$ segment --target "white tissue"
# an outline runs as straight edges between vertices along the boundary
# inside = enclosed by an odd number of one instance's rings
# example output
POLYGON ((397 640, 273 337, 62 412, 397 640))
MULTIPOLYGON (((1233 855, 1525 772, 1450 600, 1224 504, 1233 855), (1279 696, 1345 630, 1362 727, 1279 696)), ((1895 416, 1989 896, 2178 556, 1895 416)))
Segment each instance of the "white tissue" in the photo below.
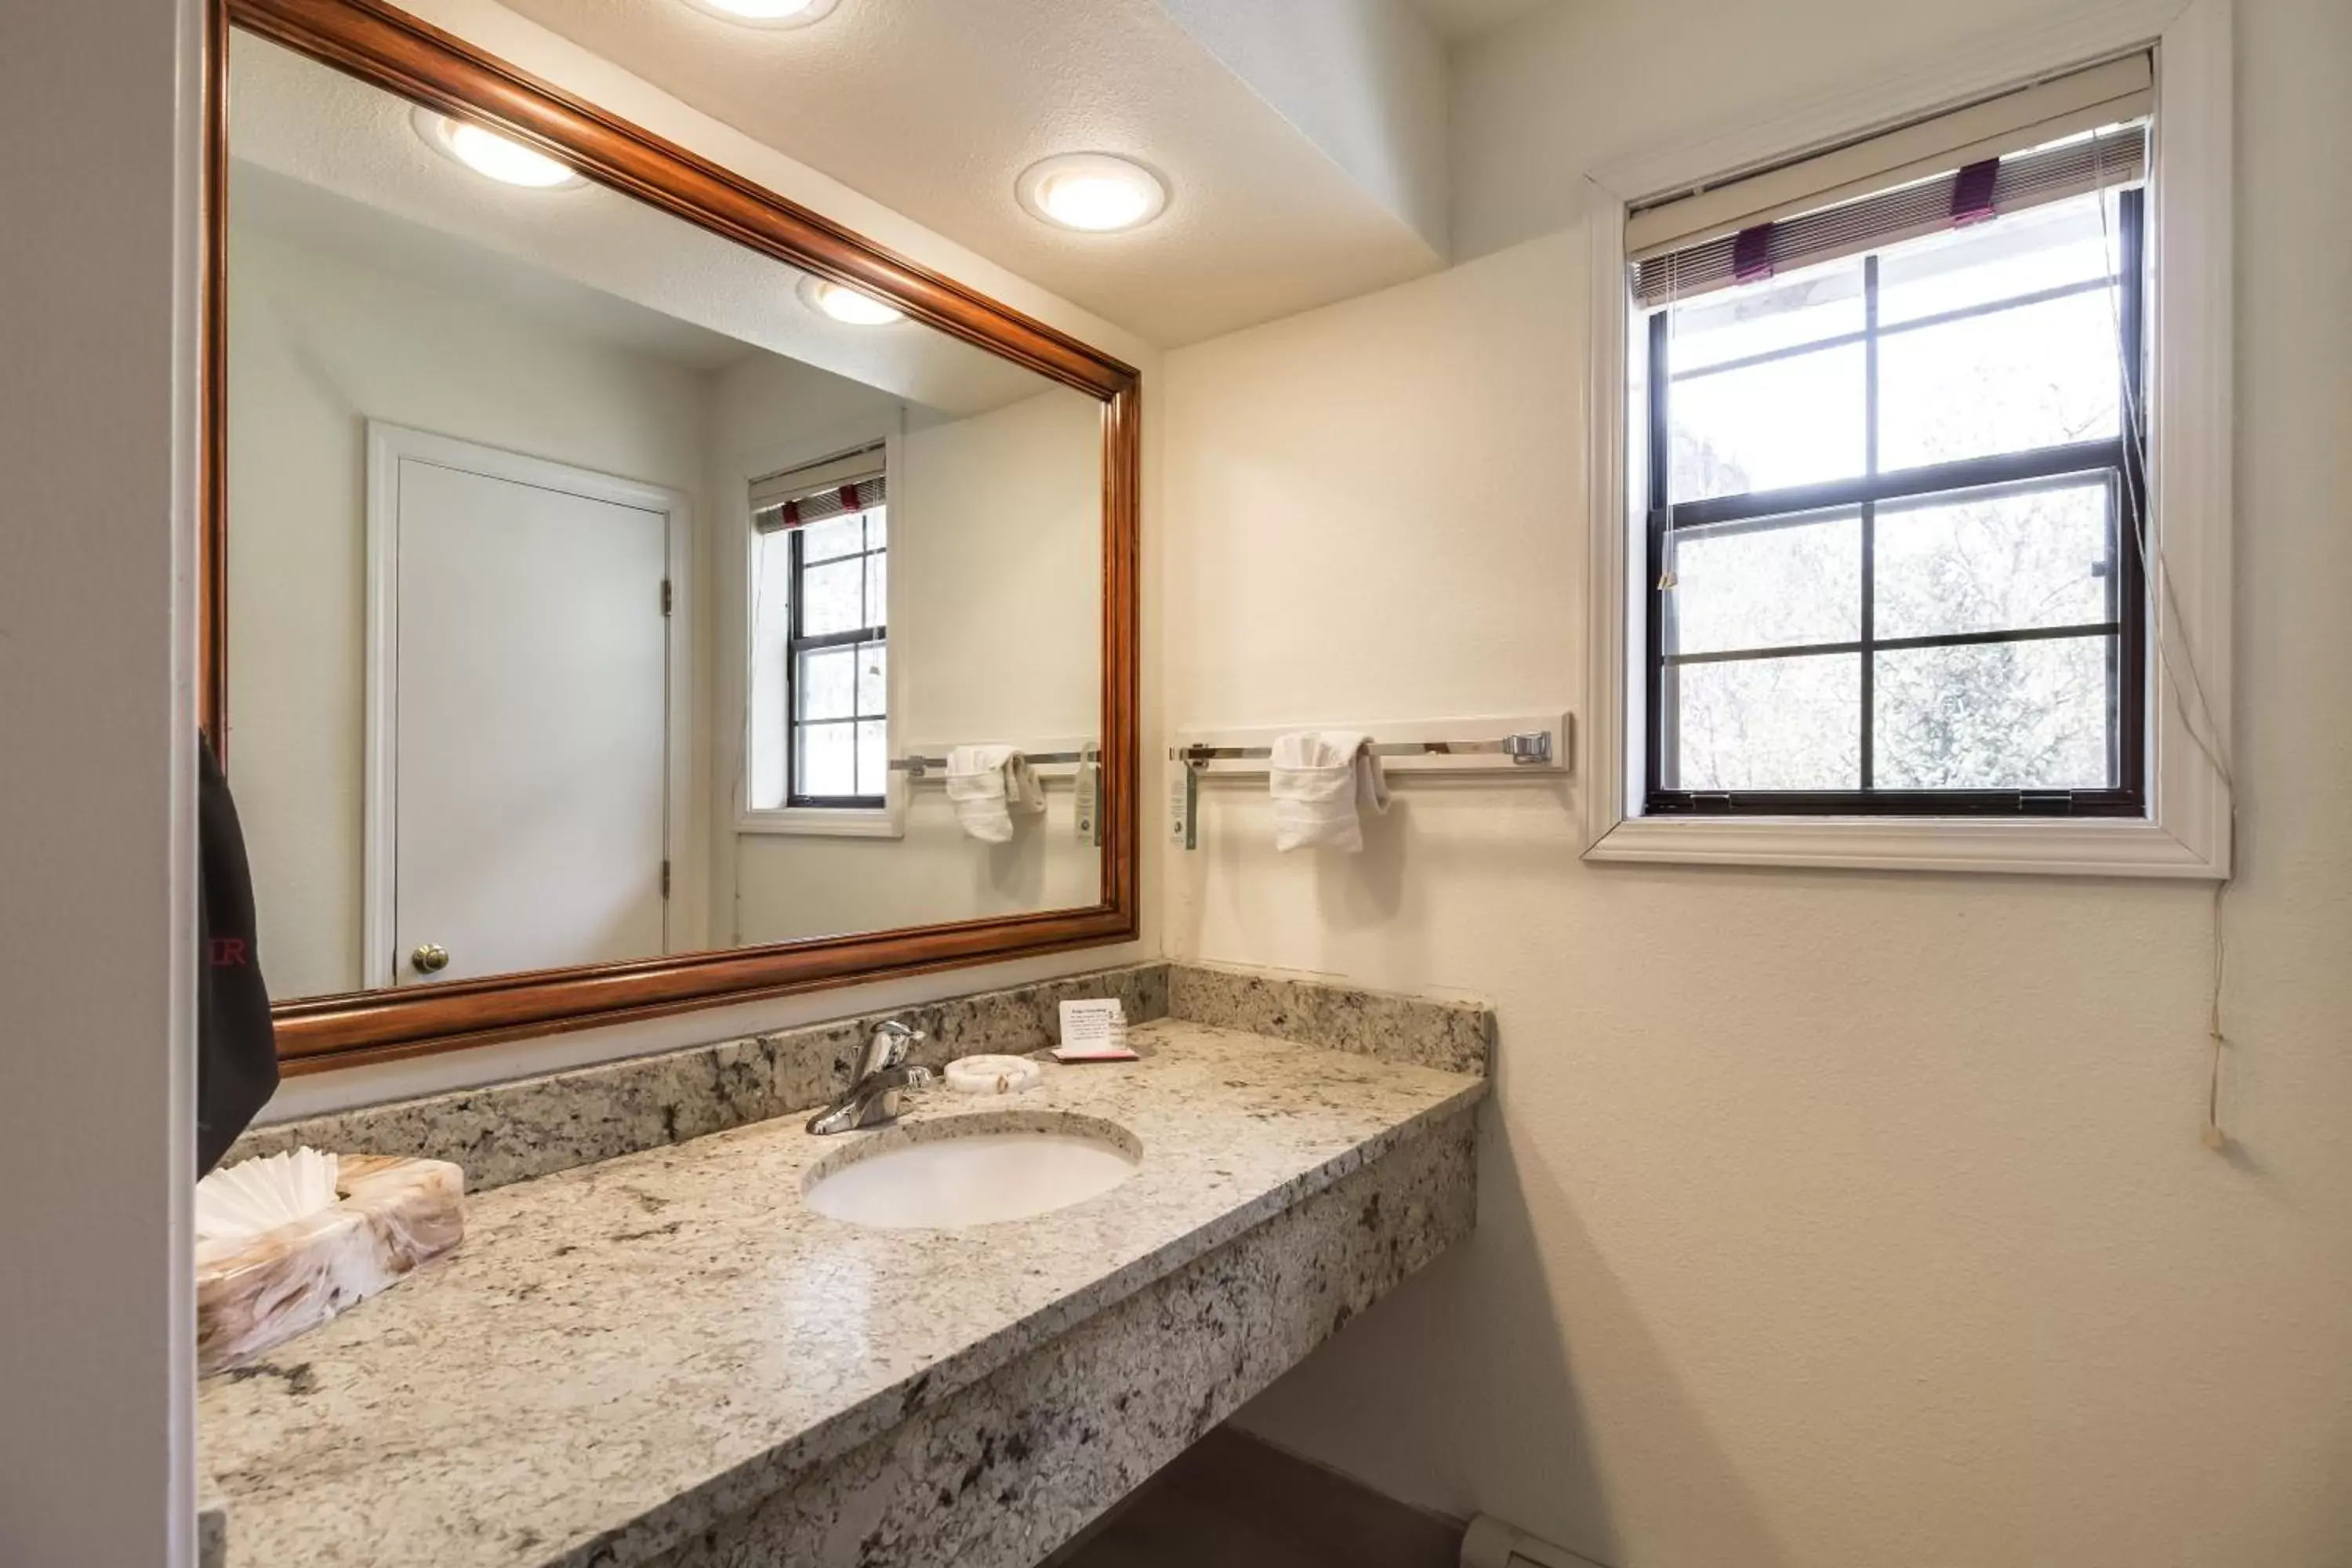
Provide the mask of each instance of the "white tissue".
POLYGON ((208 1174, 196 1184, 194 1218, 197 1241, 233 1239, 261 1234, 334 1205, 338 1201, 338 1157, 304 1147, 293 1151, 251 1160, 208 1174))

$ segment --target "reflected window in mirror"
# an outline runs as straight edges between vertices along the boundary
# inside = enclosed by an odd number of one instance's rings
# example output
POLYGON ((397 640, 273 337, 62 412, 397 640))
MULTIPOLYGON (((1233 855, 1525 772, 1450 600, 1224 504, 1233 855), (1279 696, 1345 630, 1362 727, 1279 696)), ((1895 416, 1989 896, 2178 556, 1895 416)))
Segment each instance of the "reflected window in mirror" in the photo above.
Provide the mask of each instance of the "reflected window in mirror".
POLYGON ((751 487, 751 742, 747 794, 751 810, 885 811, 888 805, 888 515, 885 446, 878 441, 850 452, 754 481, 751 487))
POLYGON ((797 807, 880 809, 886 805, 887 770, 887 529, 885 509, 877 508, 788 534, 794 592, 792 602, 789 805, 797 807))

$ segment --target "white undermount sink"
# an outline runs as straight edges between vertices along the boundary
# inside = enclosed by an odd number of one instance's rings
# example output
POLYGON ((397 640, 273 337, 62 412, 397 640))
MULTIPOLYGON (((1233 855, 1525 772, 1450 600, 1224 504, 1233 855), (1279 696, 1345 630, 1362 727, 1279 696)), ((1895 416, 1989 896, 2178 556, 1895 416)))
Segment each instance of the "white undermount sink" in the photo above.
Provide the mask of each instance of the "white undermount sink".
POLYGON ((803 1198, 820 1215, 880 1229, 966 1227, 1031 1217, 1086 1201, 1117 1187, 1139 1167, 1142 1148, 1132 1134, 1110 1122, 1060 1113, 1003 1112, 970 1115, 891 1128, 866 1136, 814 1166, 803 1182, 803 1198))

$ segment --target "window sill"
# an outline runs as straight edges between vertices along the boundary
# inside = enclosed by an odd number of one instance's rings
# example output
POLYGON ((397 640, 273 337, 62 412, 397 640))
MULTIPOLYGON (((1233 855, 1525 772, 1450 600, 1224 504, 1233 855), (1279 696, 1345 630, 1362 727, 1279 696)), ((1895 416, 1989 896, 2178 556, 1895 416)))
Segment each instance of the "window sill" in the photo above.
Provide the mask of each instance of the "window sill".
POLYGON ((906 831, 902 810, 895 806, 881 808, 789 807, 739 813, 735 826, 737 834, 903 839, 906 831))
POLYGON ((2041 819, 1746 817, 1628 817, 1601 836, 1584 854, 1591 861, 2137 878, 2218 879, 2229 874, 2226 842, 2218 855, 2201 850, 2155 822, 2140 819, 2041 819))

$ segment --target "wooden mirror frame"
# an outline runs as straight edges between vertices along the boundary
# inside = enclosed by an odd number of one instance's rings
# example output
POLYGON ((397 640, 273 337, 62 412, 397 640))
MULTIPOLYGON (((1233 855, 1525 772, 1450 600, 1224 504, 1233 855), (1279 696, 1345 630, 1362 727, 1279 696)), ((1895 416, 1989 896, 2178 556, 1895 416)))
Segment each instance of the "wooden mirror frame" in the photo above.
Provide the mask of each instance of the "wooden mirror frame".
POLYGON ((1138 816, 1139 374, 1122 363, 377 0, 214 0, 206 28, 203 499, 198 679, 201 723, 225 750, 227 732, 226 97, 229 30, 236 26, 434 110, 472 120, 560 157, 589 178, 802 270, 882 298, 910 317, 1103 401, 1102 782, 1101 901, 1095 906, 453 982, 441 985, 298 998, 272 1008, 282 1069, 294 1073, 406 1057, 893 976, 1131 941, 1139 934, 1138 816))

